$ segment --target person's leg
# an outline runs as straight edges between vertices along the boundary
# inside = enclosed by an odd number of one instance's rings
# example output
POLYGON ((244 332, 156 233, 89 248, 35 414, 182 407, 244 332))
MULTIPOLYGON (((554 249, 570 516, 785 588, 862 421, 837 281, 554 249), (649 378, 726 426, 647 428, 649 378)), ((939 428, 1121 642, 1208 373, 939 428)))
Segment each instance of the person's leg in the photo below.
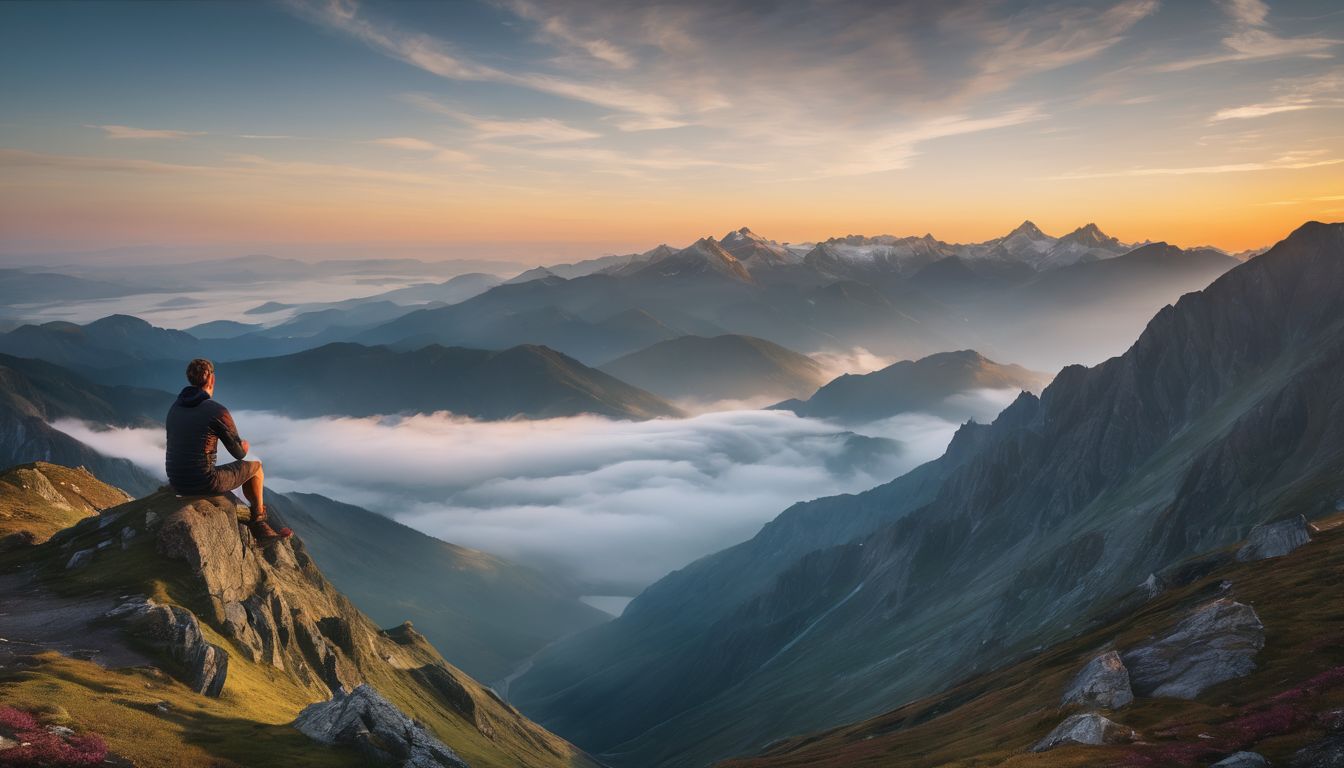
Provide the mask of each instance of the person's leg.
POLYGON ((264 472, 261 462, 256 462, 257 465, 255 471, 242 485, 242 491, 250 506, 251 512, 250 522, 254 524, 266 520, 266 516, 264 504, 264 472))

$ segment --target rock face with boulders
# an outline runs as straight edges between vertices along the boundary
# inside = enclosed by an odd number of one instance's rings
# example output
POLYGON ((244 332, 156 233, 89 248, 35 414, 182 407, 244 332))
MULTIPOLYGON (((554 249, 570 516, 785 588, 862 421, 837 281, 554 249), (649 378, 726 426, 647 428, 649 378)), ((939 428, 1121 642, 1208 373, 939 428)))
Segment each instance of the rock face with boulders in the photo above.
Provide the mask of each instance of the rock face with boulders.
POLYGON ((1131 742, 1138 738, 1138 734, 1131 728, 1124 726, 1096 713, 1084 713, 1073 715, 1067 718, 1044 738, 1031 748, 1031 752, 1043 752, 1061 746, 1071 744, 1093 745, 1116 744, 1131 742))
POLYGON ((1295 518, 1255 526, 1251 531, 1245 544, 1238 551, 1235 558, 1239 561, 1245 562, 1283 556, 1310 542, 1310 532, 1305 516, 1300 515, 1295 518))
POLYGON ((195 615, 180 606, 161 604, 143 597, 137 597, 126 602, 106 614, 108 618, 120 618, 129 622, 133 634, 147 641, 166 653, 185 668, 188 683, 196 692, 216 698, 222 692, 227 676, 229 656, 224 649, 205 640, 195 615))
POLYGON ((451 749, 413 721, 366 683, 347 694, 338 690, 331 700, 313 704, 305 708, 294 722, 295 728, 319 743, 354 746, 375 762, 399 764, 402 768, 468 768, 467 764, 451 749))
POLYGON ((1060 702, 1063 707, 1078 706, 1089 708, 1119 709, 1131 703, 1134 698, 1130 683, 1129 673, 1117 652, 1113 650, 1094 657, 1075 677, 1060 702))
POLYGON ((1249 674, 1255 668, 1254 657, 1265 644, 1264 628, 1253 608, 1225 597, 1202 605, 1185 618, 1168 635, 1127 651, 1121 658, 1128 671, 1133 692, 1140 696, 1167 697, 1192 699, 1213 685, 1249 674))

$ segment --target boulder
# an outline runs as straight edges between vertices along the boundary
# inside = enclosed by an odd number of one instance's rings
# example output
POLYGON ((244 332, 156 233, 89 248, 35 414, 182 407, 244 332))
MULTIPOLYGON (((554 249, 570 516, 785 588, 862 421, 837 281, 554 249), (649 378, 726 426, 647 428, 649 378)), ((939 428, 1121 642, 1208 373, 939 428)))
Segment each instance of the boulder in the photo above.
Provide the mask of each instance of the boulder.
POLYGON ((1222 597, 1196 608, 1167 635, 1122 653, 1122 660, 1129 673, 1132 690, 1136 695, 1193 699, 1209 687, 1228 680, 1245 676, 1255 669, 1254 657, 1265 644, 1264 628, 1252 607, 1222 597))
POLYGON ((1112 650, 1095 657, 1081 670, 1068 687, 1061 701, 1062 707, 1079 706, 1085 708, 1119 709, 1131 703, 1134 698, 1130 683, 1129 673, 1117 652, 1112 650))
POLYGON ((1307 745, 1295 753, 1290 764, 1292 768, 1344 768, 1344 734, 1334 734, 1307 745))
POLYGON ((133 598, 107 613, 108 617, 126 620, 135 634, 158 648, 181 665, 184 672, 184 682, 197 692, 212 697, 217 697, 221 694, 227 675, 229 655, 224 649, 205 640, 195 615, 180 606, 161 604, 144 597, 133 598))
POLYGON ((373 761, 393 764, 406 768, 467 768, 467 764, 451 749, 409 718, 367 684, 362 684, 347 694, 339 689, 331 700, 310 705, 303 710, 293 724, 295 728, 320 744, 354 746, 373 761))
POLYGON ((68 569, 76 569, 81 568, 87 565, 91 562, 96 550, 92 548, 87 548, 75 552, 68 561, 66 567, 68 569))
POLYGON ((1310 541, 1310 531, 1305 517, 1300 515, 1295 518, 1256 526, 1251 530, 1246 542, 1237 552, 1236 559, 1242 562, 1261 560, 1286 555, 1310 541))
POLYGON ((1031 752, 1043 752, 1061 746, 1071 744, 1094 745, 1119 744, 1134 741, 1139 735, 1132 729, 1117 723, 1097 713, 1091 712, 1069 716, 1044 738, 1031 748, 1031 752))
POLYGON ((1267 759, 1258 753, 1246 751, 1239 751, 1213 764, 1210 768, 1267 768, 1270 764, 1267 759))

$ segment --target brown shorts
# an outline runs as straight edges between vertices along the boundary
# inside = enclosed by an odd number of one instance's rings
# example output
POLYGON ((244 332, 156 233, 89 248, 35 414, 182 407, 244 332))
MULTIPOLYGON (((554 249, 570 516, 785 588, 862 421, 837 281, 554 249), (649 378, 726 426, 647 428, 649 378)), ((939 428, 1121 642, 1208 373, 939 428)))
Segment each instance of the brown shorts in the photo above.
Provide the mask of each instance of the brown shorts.
POLYGON ((227 464, 216 466, 212 478, 209 483, 209 491, 216 493, 222 493, 238 488, 260 471, 262 465, 259 461, 239 460, 227 464))

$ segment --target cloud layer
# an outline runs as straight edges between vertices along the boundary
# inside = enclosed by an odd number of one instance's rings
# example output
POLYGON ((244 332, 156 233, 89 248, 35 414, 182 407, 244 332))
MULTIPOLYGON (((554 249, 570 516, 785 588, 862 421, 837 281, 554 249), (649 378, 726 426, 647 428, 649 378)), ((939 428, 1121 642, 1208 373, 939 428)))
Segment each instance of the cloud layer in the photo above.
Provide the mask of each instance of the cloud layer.
MULTIPOLYGON (((368 507, 445 540, 497 553, 516 561, 569 572, 583 580, 595 594, 633 594, 652 581, 698 557, 750 537, 762 524, 796 501, 871 488, 941 453, 957 425, 924 415, 904 415, 866 428, 867 439, 843 432, 826 422, 799 418, 788 412, 730 411, 677 420, 614 422, 594 417, 496 423, 477 422, 440 414, 391 419, 290 419, 270 413, 240 412, 235 416, 256 455, 267 463, 267 483, 277 489, 315 492, 368 507)), ((107 453, 124 456, 157 473, 162 465, 162 434, 157 430, 95 430, 75 422, 60 422, 57 427, 107 453)), ((998 392, 972 396, 987 415, 996 411, 1005 398, 998 392)))

